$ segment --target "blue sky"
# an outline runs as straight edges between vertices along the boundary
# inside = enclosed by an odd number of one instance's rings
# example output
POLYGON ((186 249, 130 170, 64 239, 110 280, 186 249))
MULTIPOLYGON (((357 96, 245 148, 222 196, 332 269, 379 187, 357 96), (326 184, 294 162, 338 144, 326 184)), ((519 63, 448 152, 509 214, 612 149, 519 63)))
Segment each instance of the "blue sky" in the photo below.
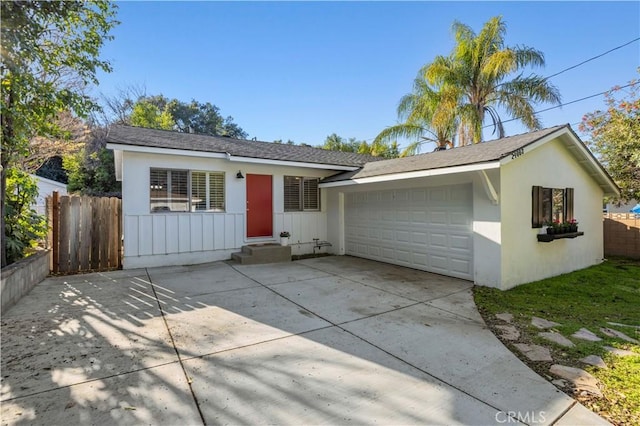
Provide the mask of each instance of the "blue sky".
MULTIPOLYGON (((144 86, 148 95, 159 94, 186 101, 193 99, 217 105, 224 116, 229 115, 253 137, 263 140, 287 139, 317 145, 333 132, 342 136, 371 140, 385 127, 397 123, 396 109, 399 99, 409 91, 419 68, 439 54, 447 55, 454 45, 451 29, 452 22, 457 19, 478 31, 491 16, 502 15, 507 25, 506 45, 527 45, 543 51, 546 58, 546 68, 534 70, 544 77, 640 37, 640 2, 243 2, 119 2, 118 19, 122 22, 113 32, 115 39, 103 47, 102 58, 112 61, 113 73, 100 75, 100 86, 94 91, 109 96, 130 85, 144 86)), ((551 79, 566 102, 604 91, 639 77, 640 41, 551 79)), ((578 122, 584 113, 603 107, 603 97, 599 97, 540 114, 544 126, 578 122)), ((526 131, 519 123, 505 124, 507 135, 526 131)))

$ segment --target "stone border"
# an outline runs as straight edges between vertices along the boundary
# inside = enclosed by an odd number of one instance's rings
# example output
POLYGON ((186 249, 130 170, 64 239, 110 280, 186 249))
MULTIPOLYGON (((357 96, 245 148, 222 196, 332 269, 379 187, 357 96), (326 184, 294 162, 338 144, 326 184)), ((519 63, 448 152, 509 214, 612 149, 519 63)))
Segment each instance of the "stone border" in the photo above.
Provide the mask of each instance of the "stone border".
POLYGON ((32 255, 6 267, 1 270, 1 284, 0 288, 1 302, 1 312, 3 313, 16 304, 20 299, 31 291, 34 286, 44 280, 49 275, 50 257, 50 250, 42 250, 32 255))

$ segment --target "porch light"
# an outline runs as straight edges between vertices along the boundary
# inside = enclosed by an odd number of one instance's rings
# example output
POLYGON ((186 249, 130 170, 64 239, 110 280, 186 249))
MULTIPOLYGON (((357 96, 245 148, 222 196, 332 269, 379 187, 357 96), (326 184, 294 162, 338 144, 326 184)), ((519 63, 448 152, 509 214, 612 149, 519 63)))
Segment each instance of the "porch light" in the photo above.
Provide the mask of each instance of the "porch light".
POLYGON ((239 170, 236 175, 236 178, 240 179, 244 179, 244 177, 241 171, 239 170))

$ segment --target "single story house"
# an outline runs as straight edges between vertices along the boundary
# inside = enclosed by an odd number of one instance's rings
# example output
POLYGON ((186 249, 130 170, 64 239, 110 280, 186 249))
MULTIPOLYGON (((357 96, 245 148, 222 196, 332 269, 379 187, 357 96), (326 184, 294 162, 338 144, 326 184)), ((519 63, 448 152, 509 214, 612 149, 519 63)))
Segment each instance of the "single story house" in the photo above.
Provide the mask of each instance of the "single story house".
POLYGON ((61 195, 67 195, 67 184, 32 174, 30 176, 37 180, 38 194, 35 204, 31 206, 39 215, 46 215, 46 198, 52 195, 55 190, 61 195))
POLYGON ((315 239, 331 242, 330 253, 352 255, 470 280, 477 284, 506 289, 516 285, 576 270, 603 261, 602 203, 604 195, 616 195, 620 190, 568 124, 479 144, 403 158, 386 160, 369 156, 305 147, 114 125, 109 131, 107 147, 115 151, 116 172, 123 185, 124 268, 200 263, 226 259, 243 245, 278 241, 280 231, 290 231, 294 253, 312 252, 315 239), (555 236, 541 234, 547 221, 575 219, 579 220, 579 232, 555 236))

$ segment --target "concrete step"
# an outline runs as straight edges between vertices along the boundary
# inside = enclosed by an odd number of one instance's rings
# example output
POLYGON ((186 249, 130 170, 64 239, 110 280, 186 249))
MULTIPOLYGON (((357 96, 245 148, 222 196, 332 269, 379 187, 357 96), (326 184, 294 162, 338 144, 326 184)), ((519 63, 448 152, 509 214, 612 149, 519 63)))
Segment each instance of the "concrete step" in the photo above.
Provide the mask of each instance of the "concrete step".
POLYGON ((291 246, 283 246, 273 243, 264 244, 246 245, 241 248, 241 252, 232 254, 232 259, 242 264, 258 264, 269 263, 286 262, 291 261, 291 246))

